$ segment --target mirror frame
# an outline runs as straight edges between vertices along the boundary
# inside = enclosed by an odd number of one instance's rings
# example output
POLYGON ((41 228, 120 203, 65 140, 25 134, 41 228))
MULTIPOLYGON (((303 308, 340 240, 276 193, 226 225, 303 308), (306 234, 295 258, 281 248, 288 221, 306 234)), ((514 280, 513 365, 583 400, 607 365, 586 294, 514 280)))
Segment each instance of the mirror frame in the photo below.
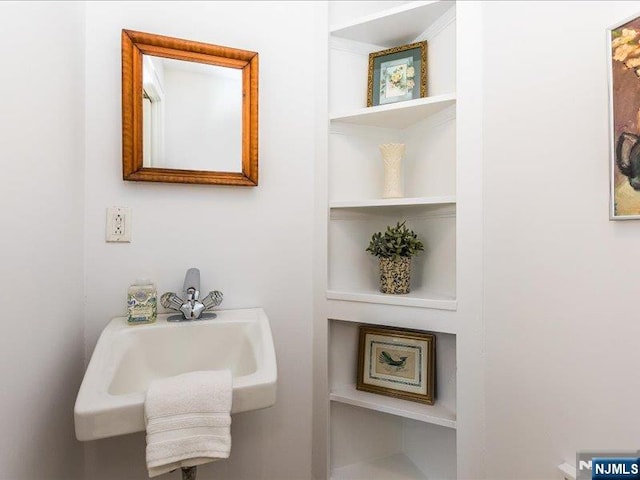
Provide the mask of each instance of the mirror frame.
POLYGON ((258 186, 258 53, 254 52, 159 35, 122 29, 122 146, 123 180, 133 181, 250 186, 258 186), (143 167, 143 89, 142 66, 143 54, 193 62, 203 63, 242 70, 242 172, 206 171, 188 170, 148 167, 143 167))

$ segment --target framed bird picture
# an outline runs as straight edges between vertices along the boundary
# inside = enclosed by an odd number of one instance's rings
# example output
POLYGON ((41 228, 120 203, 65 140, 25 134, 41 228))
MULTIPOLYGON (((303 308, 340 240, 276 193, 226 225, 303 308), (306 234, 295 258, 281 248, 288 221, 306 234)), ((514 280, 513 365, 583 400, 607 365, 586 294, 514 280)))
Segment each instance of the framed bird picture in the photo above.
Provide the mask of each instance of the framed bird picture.
POLYGON ((435 382, 436 338, 434 334, 416 330, 411 330, 388 327, 378 327, 362 325, 359 330, 358 368, 356 388, 360 390, 417 402, 433 405, 435 398, 435 382))

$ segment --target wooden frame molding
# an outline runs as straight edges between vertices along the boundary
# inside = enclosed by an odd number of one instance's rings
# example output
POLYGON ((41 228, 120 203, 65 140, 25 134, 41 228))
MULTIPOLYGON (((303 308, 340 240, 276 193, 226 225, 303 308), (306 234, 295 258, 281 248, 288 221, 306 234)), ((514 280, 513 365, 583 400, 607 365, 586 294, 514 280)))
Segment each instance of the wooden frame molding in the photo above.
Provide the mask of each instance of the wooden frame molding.
POLYGON ((130 30, 122 30, 122 139, 123 179, 133 181, 250 186, 258 186, 258 55, 259 53, 130 30), (142 63, 144 54, 239 69, 242 71, 242 172, 204 171, 161 168, 149 168, 143 166, 143 119, 142 114, 143 92, 142 63))
POLYGON ((435 371, 436 355, 436 338, 435 334, 418 330, 381 326, 375 326, 364 324, 359 327, 359 339, 356 389, 359 390, 402 399, 431 405, 435 403, 436 384, 435 371), (373 346, 369 352, 371 357, 364 358, 368 348, 367 337, 371 335, 387 341, 380 343, 386 345, 385 350, 393 351, 395 349, 410 348, 415 349, 412 360, 408 360, 412 355, 406 352, 404 357, 398 356, 394 358, 384 351, 381 352, 381 358, 373 354, 373 346), (391 370, 403 368, 411 362, 415 377, 404 378, 399 374, 394 378, 394 372, 375 377, 376 367, 370 363, 390 365, 391 370))

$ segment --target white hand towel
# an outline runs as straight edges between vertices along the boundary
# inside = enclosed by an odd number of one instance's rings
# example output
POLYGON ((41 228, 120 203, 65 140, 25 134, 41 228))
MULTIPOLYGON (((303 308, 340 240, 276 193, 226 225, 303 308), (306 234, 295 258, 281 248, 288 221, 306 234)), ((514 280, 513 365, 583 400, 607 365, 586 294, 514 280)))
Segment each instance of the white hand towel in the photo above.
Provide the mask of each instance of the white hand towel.
POLYGON ((154 477, 178 468, 200 465, 221 458, 229 458, 231 443, 230 429, 231 419, 230 415, 232 399, 232 377, 229 370, 193 372, 153 381, 148 389, 145 404, 145 416, 147 437, 146 458, 149 477, 154 477))

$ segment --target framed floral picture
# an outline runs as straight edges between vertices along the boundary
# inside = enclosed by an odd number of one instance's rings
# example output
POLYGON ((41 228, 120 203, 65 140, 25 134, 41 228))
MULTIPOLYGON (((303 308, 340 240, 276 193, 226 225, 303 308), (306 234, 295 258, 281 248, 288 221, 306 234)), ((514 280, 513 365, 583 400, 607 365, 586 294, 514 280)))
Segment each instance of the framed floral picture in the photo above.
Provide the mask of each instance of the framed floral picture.
POLYGON ((367 106, 373 106, 382 105, 424 97, 427 93, 427 42, 425 41, 393 48, 369 54, 368 87, 367 106))
POLYGON ((635 16, 609 28, 607 32, 607 49, 609 53, 610 147, 610 220, 640 219, 640 16, 635 16))
POLYGON ((436 338, 434 334, 416 330, 411 330, 388 327, 376 327, 362 325, 359 330, 358 374, 356 388, 360 390, 398 398, 433 405, 435 398, 435 353, 436 338))

